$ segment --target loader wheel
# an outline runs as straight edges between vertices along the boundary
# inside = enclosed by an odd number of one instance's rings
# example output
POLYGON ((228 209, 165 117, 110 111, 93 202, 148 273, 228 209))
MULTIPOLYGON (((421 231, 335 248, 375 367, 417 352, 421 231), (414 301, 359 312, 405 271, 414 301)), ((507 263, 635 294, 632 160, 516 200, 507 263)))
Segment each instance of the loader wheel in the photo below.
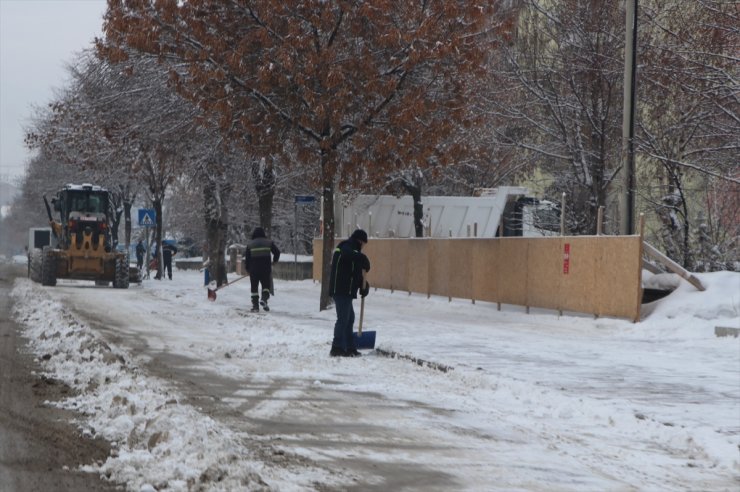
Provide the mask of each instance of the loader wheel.
POLYGON ((36 248, 31 252, 30 261, 30 279, 34 282, 40 283, 42 279, 42 253, 41 249, 36 248))
POLYGON ((57 282, 56 273, 57 266, 56 257, 50 247, 47 246, 43 248, 42 255, 41 282, 43 286, 55 286, 57 282))
POLYGON ((128 255, 116 257, 115 262, 115 277, 113 283, 113 288, 126 289, 129 287, 129 266, 128 255))

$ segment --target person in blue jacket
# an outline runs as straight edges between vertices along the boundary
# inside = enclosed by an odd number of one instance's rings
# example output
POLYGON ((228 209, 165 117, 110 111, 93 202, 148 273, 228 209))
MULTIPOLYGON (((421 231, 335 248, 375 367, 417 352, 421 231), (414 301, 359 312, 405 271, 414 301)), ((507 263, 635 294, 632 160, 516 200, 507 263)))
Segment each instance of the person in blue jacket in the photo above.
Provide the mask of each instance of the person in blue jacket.
POLYGON ((356 357, 361 355, 355 345, 353 334, 353 328, 355 316, 352 300, 357 298, 358 290, 363 298, 369 294, 369 284, 364 279, 363 272, 370 271, 370 261, 361 251, 368 241, 367 233, 361 229, 356 229, 348 239, 339 243, 332 257, 329 295, 333 298, 337 315, 337 319, 334 328, 334 334, 330 356, 356 357))

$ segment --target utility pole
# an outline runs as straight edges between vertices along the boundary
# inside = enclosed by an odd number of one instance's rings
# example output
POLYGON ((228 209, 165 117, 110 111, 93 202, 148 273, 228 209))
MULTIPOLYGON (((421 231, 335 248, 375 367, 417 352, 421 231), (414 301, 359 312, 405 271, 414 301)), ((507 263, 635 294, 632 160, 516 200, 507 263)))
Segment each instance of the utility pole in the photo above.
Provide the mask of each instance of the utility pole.
POLYGON ((623 112, 622 172, 621 172, 619 202, 620 216, 620 234, 625 235, 635 234, 635 193, 636 189, 635 172, 634 138, 636 94, 637 42, 637 24, 638 0, 625 0, 626 21, 625 38, 625 58, 624 81, 623 112))

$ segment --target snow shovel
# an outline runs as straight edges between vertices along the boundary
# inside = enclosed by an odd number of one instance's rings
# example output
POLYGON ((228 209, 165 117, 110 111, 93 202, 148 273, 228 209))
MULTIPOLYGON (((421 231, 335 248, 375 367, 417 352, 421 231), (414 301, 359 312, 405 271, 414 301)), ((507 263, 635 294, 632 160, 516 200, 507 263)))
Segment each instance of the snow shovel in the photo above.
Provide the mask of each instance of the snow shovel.
MULTIPOLYGON (((357 332, 353 334, 356 349, 375 349, 376 331, 369 331, 363 332, 362 329, 364 314, 365 297, 361 297, 361 301, 360 314, 357 332)), ((363 281, 365 279, 363 271, 363 281)))
POLYGON ((215 301, 217 297, 216 291, 222 289, 239 281, 249 276, 250 275, 245 275, 241 277, 230 283, 225 284, 220 287, 216 287, 217 284, 215 280, 210 282, 207 288, 208 291, 207 296, 209 301, 215 301))

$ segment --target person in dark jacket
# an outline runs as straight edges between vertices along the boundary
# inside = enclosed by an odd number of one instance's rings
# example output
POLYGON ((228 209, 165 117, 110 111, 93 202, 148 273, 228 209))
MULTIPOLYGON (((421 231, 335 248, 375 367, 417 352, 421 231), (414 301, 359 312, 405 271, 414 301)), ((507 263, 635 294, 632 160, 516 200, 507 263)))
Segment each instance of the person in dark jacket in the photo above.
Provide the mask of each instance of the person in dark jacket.
POLYGON ((253 312, 258 312, 261 305, 265 311, 269 311, 268 301, 272 293, 274 293, 272 286, 272 275, 271 266, 279 261, 280 251, 273 241, 266 237, 264 229, 260 227, 256 227, 253 232, 252 239, 247 246, 244 255, 244 265, 245 269, 250 276, 252 309, 253 312), (259 290, 260 284, 262 289, 261 293, 262 297, 260 301, 260 292, 259 290))
POLYGON ((143 266, 144 256, 146 248, 145 247, 142 240, 140 239, 137 244, 135 250, 136 257, 137 261, 137 267, 140 271, 141 270, 143 266))
POLYGON ((356 357, 360 355, 355 345, 353 334, 353 328, 355 317, 352 300, 357 298, 358 290, 364 298, 369 292, 369 284, 364 279, 364 274, 370 270, 370 263, 368 257, 361 252, 362 248, 368 241, 367 233, 362 228, 353 232, 350 238, 340 243, 335 250, 332 258, 329 291, 329 295, 333 298, 337 314, 330 356, 356 357))
POLYGON ((163 264, 164 268, 162 271, 162 276, 166 272, 170 280, 172 280, 172 258, 176 255, 178 251, 176 247, 172 244, 168 243, 163 240, 162 243, 162 252, 163 264))

